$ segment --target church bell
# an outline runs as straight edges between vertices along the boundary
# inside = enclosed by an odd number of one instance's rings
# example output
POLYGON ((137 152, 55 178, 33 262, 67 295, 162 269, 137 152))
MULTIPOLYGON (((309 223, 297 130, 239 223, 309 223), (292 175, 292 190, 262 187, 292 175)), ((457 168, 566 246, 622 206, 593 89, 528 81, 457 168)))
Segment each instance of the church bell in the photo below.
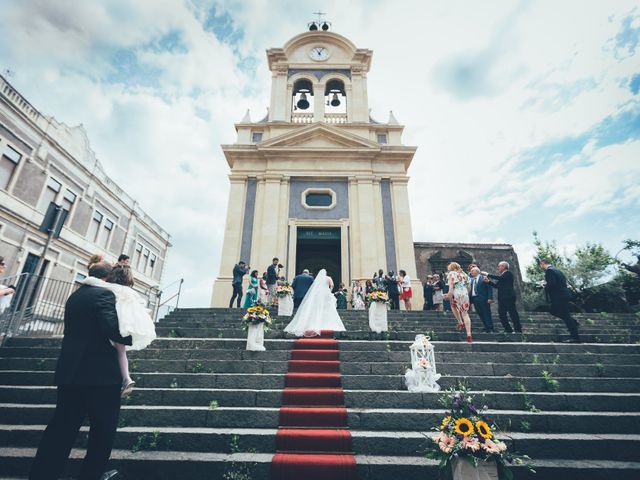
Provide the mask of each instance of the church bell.
POLYGON ((332 107, 336 107, 340 105, 341 102, 340 101, 338 97, 337 93, 334 93, 332 97, 332 99, 330 103, 332 107))
POLYGON ((305 110, 309 108, 310 104, 307 99, 307 97, 306 93, 302 92, 300 96, 300 98, 296 104, 297 108, 303 110, 305 110))

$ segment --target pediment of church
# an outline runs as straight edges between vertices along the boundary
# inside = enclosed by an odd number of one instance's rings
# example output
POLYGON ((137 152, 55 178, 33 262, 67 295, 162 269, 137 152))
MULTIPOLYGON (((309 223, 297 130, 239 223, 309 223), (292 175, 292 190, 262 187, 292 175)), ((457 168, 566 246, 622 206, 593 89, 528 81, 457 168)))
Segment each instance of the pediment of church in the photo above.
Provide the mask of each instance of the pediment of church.
POLYGON ((343 131, 336 127, 322 123, 316 123, 267 140, 258 145, 258 150, 273 149, 353 149, 362 149, 379 150, 381 145, 359 136, 343 131))

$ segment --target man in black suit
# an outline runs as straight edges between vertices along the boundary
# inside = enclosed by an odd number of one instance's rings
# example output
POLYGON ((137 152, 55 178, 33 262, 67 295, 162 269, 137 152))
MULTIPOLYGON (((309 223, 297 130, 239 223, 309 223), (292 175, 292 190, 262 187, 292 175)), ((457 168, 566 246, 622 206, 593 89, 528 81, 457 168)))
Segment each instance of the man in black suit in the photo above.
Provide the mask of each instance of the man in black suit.
POLYGON ((385 284, 389 299, 390 309, 395 310, 400 310, 399 296, 398 283, 393 271, 389 271, 385 278, 385 284))
POLYGON ((551 305, 550 313, 564 321, 570 333, 570 339, 564 341, 567 343, 580 343, 577 321, 571 315, 569 305, 572 295, 568 287, 565 275, 559 270, 551 265, 550 261, 546 259, 541 259, 539 265, 545 272, 545 294, 551 305))
MULTIPOLYGON (((121 338, 115 304, 116 300, 113 291, 100 287, 82 285, 70 296, 65 305, 64 326, 64 337, 54 379, 57 389, 57 402, 54 415, 43 435, 29 476, 30 480, 57 479, 63 472, 71 449, 80 427, 87 415, 90 423, 88 447, 79 478, 83 480, 97 480, 102 476, 110 456, 118 422, 121 398, 122 379, 115 349, 110 341, 131 346, 131 337, 121 338)), ((104 261, 91 267, 89 276, 105 279, 112 267, 104 261)))
POLYGON ((498 275, 481 272, 483 276, 487 277, 484 282, 491 282, 498 288, 498 311, 500 320, 506 333, 511 333, 515 330, 516 333, 522 333, 522 329, 518 312, 516 306, 516 295, 514 285, 514 275, 509 269, 509 262, 503 261, 498 264, 498 275), (513 324, 513 329, 507 318, 507 313, 513 324))
POLYGON ((294 291, 293 300, 295 309, 299 307, 306 294, 313 283, 314 279, 310 274, 309 270, 305 269, 302 274, 295 276, 291 286, 294 291))
POLYGON ((492 319, 491 306, 493 302, 493 288, 490 282, 485 282, 484 277, 481 273, 479 268, 475 266, 470 269, 471 281, 470 279, 469 295, 471 303, 474 305, 476 312, 483 323, 485 333, 494 333, 494 328, 492 319))
POLYGON ((426 281, 423 285, 423 289, 424 303, 423 310, 429 311, 434 309, 433 296, 433 278, 431 275, 427 275, 426 281))

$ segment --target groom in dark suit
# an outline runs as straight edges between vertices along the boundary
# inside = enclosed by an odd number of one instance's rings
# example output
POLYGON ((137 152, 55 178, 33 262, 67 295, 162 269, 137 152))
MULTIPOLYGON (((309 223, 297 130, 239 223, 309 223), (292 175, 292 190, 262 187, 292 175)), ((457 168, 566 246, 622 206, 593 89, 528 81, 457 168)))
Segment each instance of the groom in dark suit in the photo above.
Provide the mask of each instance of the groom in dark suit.
MULTIPOLYGON (((109 341, 131 346, 131 337, 120 337, 114 292, 101 287, 82 285, 70 296, 65 305, 64 326, 64 337, 54 379, 57 389, 57 401, 54 415, 43 435, 29 476, 30 480, 50 480, 59 478, 63 472, 73 444, 84 420, 88 415, 90 426, 88 445, 79 480, 98 480, 103 474, 110 456, 118 422, 121 400, 122 379, 115 349, 109 341)), ((102 279, 106 278, 112 267, 106 263, 98 263, 91 267, 88 275, 102 279)))
POLYGON ((310 274, 309 270, 305 269, 301 274, 296 276, 293 281, 291 285, 294 291, 293 300, 295 309, 299 307, 304 297, 313 283, 314 279, 310 274))
POLYGON ((501 261, 498 265, 498 270, 499 274, 489 274, 486 272, 480 272, 485 278, 485 282, 491 281, 498 288, 498 312, 501 323, 506 333, 511 333, 515 330, 516 333, 522 333, 522 329, 518 312, 516 306, 516 294, 514 284, 515 278, 513 274, 509 269, 509 263, 505 261, 501 261), (512 328, 506 315, 508 314, 513 324, 512 328))

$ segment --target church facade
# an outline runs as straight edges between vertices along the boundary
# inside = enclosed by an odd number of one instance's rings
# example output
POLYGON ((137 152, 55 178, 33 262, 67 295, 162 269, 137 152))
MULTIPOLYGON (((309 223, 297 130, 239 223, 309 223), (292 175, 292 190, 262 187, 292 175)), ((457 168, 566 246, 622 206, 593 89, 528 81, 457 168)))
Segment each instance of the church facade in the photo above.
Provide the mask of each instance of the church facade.
POLYGON ((262 273, 276 256, 285 267, 284 273, 289 280, 306 268, 314 272, 324 267, 337 284, 368 279, 380 268, 394 271, 405 270, 411 278, 415 305, 422 306, 422 290, 417 276, 407 187, 409 180, 407 173, 417 147, 402 145, 403 128, 390 113, 388 123, 375 122, 369 115, 367 79, 372 57, 372 50, 358 48, 343 36, 327 31, 309 31, 293 38, 282 47, 267 50, 268 64, 272 74, 271 100, 268 117, 254 123, 248 115, 236 125, 237 141, 222 148, 230 169, 230 190, 226 226, 219 274, 213 287, 212 306, 228 306, 234 264, 241 260, 262 273))

